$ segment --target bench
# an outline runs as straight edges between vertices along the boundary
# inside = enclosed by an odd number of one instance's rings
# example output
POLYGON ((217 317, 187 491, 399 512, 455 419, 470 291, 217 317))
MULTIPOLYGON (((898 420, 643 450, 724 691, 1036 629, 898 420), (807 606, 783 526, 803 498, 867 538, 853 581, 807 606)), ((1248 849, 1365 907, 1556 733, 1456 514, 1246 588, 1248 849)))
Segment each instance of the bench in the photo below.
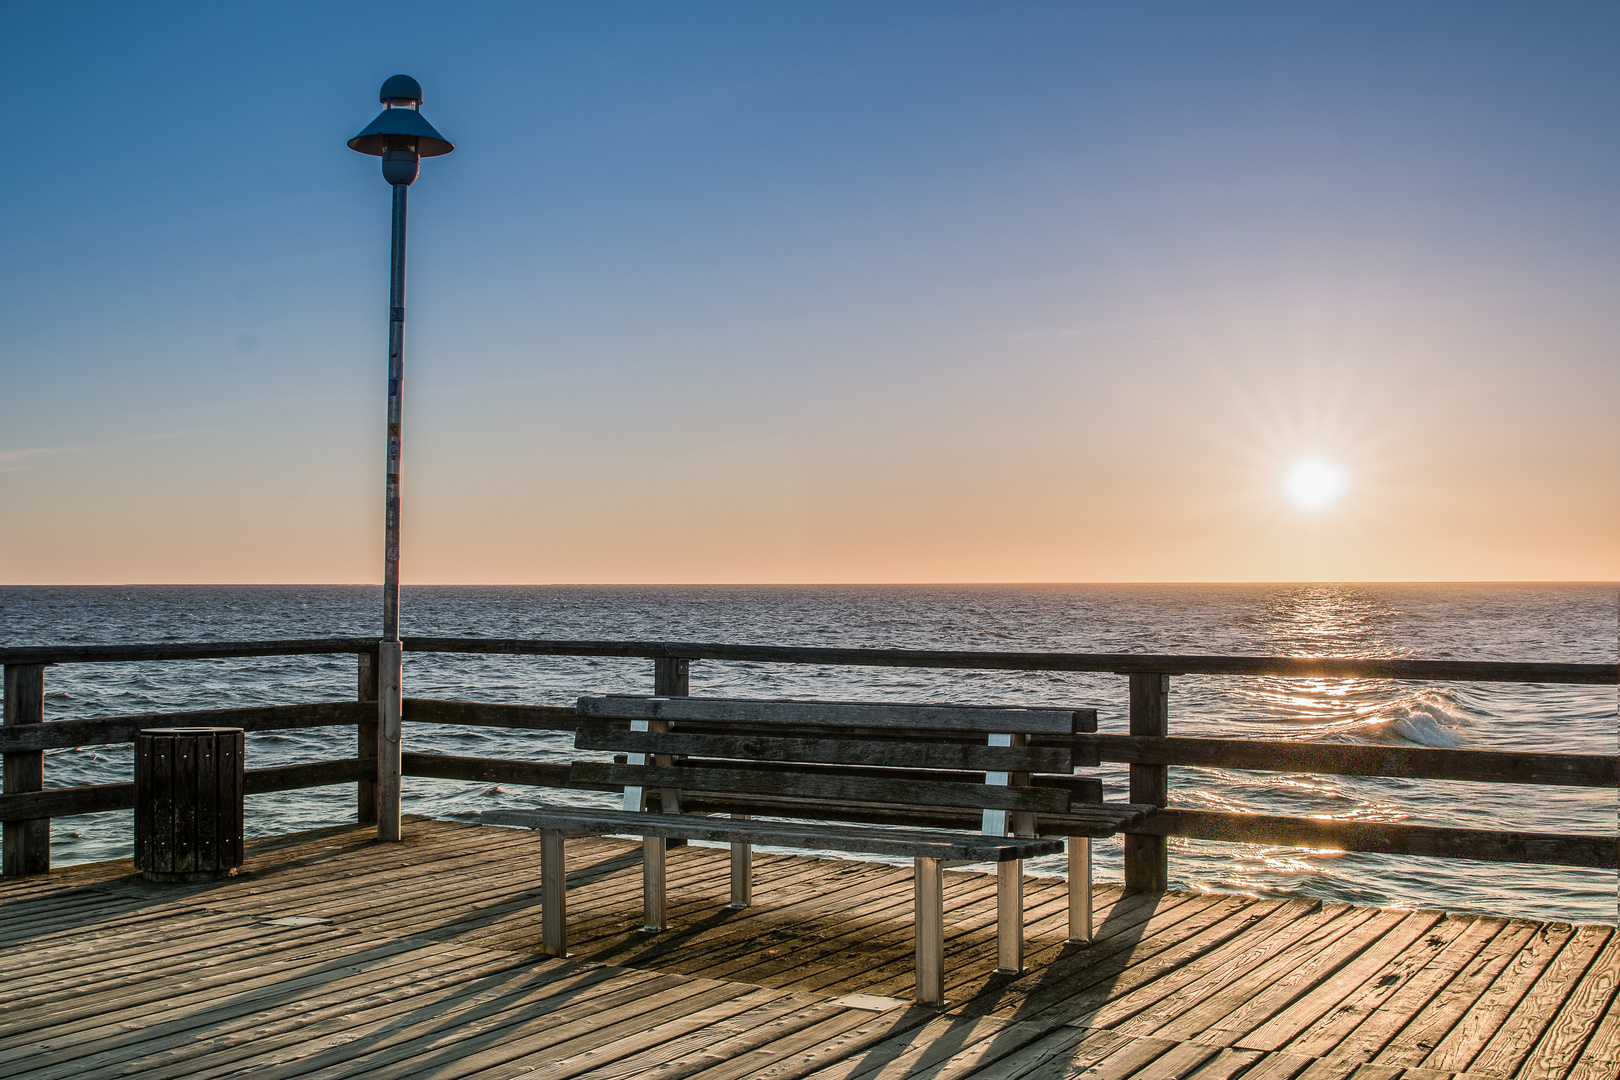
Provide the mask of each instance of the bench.
POLYGON ((569 786, 623 789, 623 810, 557 805, 482 813, 484 823, 538 829, 542 834, 542 952, 566 956, 565 836, 624 833, 642 837, 645 930, 666 930, 665 877, 666 840, 695 840, 731 844, 731 908, 750 906, 752 844, 911 858, 915 868, 916 998, 922 1003, 943 1003, 943 870, 948 865, 987 861, 997 863, 998 971, 1022 971, 1023 931, 1022 861, 1064 851, 1064 837, 1037 836, 1039 814, 1067 814, 1077 802, 1090 812, 1069 842, 1071 940, 1090 941, 1090 835, 1108 835, 1141 816, 1142 807, 1103 808, 1099 781, 1072 775, 1076 764, 1093 764, 1060 738, 1097 729, 1095 710, 868 704, 671 697, 594 696, 579 699, 575 748, 619 754, 615 761, 574 761, 569 786), (1058 745, 1031 745, 1044 736, 1058 745))

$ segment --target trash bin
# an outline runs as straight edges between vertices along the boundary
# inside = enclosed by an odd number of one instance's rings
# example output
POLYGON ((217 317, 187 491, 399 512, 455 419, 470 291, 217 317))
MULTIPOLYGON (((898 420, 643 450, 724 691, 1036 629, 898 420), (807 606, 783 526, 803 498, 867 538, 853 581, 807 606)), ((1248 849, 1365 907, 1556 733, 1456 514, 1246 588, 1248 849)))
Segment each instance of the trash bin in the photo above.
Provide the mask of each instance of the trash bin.
POLYGON ((137 733, 135 759, 135 865, 147 881, 184 882, 215 880, 229 876, 243 862, 244 732, 241 728, 196 728, 147 729, 137 733))

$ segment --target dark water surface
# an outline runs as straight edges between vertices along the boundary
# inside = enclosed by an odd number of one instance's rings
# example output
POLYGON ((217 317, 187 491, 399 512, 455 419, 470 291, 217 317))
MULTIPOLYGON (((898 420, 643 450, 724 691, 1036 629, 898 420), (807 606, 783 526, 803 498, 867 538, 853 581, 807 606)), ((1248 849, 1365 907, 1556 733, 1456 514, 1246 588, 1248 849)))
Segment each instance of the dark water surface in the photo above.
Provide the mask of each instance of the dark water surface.
MULTIPOLYGON (((621 639, 956 649, 1390 656, 1442 659, 1615 662, 1618 590, 1612 585, 1492 585, 753 587, 423 587, 404 590, 404 633, 418 635, 621 639)), ((1616 688, 1189 676, 1171 681, 1171 734, 1613 754, 1617 751, 1616 688)), ((1580 921, 1615 921, 1615 872, 1413 858, 1172 840, 1170 873, 1175 887, 1260 896, 1288 894, 1390 906, 1421 906, 1580 921)), ((381 620, 377 587, 0 587, 0 641, 7 645, 267 639, 376 634, 381 620)), ((1170 779, 1172 805, 1375 821, 1603 834, 1617 830, 1614 791, 1175 768, 1170 779)), ((47 719, 350 698, 355 688, 353 656, 57 666, 46 674, 47 719)), ((1097 707, 1102 731, 1126 731, 1126 680, 1110 675, 818 667, 705 661, 692 665, 693 694, 1097 707)), ((409 696, 566 705, 583 693, 651 692, 650 661, 406 654, 405 685, 409 696)), ((567 761, 568 735, 407 724, 407 750, 567 761)), ((470 822, 482 808, 524 806, 558 791, 406 778, 405 811, 470 822)), ((250 836, 353 821, 353 786, 250 797, 250 836)), ((55 820, 52 859, 59 864, 127 856, 131 848, 129 811, 55 820)), ((352 728, 249 735, 251 767, 353 755, 352 728)), ((55 750, 46 758, 49 787, 129 780, 130 746, 55 750)), ((1098 878, 1119 880, 1122 844, 1116 839, 1097 844, 1098 878)), ((1104 767, 1106 798, 1126 798, 1124 767, 1104 767)), ((1035 872, 1062 873, 1059 857, 1033 863, 1035 872)))

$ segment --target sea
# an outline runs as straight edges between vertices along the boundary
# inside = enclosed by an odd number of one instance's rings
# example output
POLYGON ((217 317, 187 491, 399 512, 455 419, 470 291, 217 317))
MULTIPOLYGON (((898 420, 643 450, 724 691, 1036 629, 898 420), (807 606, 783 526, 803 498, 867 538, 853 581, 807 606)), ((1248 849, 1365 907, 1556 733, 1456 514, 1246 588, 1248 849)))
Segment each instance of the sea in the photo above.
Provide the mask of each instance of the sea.
MULTIPOLYGON (((1615 663, 1620 635, 1620 588, 1613 584, 1055 585, 960 586, 581 586, 409 587, 402 594, 403 633, 410 635, 640 640, 907 648, 1378 657, 1615 663)), ((1616 687, 1180 675, 1171 680, 1170 734, 1381 745, 1616 754, 1616 687)), ((1432 908, 1576 922, 1616 922, 1616 872, 1172 839, 1169 866, 1173 888, 1256 897, 1293 896, 1403 908, 1432 908)), ((374 635, 380 630, 381 591, 375 586, 0 587, 0 645, 215 641, 374 635)), ((1614 835, 1618 826, 1615 791, 1172 767, 1169 798, 1175 806, 1370 821, 1614 835)), ((353 655, 60 665, 46 670, 48 720, 353 698, 357 678, 353 655)), ((1127 731, 1127 680, 1107 674, 867 668, 704 661, 692 665, 693 695, 1095 707, 1104 733, 1127 731)), ((567 705, 583 694, 652 692, 652 662, 645 660, 406 653, 405 693, 413 697, 567 705)), ((573 757, 567 734, 406 724, 407 750, 566 762, 573 757)), ((587 803, 604 795, 407 777, 404 812, 472 823, 483 810, 564 797, 587 803)), ((354 821, 354 785, 248 797, 247 833, 263 836, 354 821)), ((131 813, 126 811, 55 819, 51 857, 57 866, 131 855, 131 813)), ((250 768, 353 755, 353 728, 249 734, 250 768)), ((65 748, 46 755, 49 787, 129 781, 131 746, 65 748)), ((1117 838, 1094 844, 1097 879, 1122 879, 1122 844, 1117 838)), ((1126 800, 1125 767, 1103 766, 1105 798, 1126 800)), ((1032 873, 1062 876, 1062 856, 1030 863, 1032 873)))

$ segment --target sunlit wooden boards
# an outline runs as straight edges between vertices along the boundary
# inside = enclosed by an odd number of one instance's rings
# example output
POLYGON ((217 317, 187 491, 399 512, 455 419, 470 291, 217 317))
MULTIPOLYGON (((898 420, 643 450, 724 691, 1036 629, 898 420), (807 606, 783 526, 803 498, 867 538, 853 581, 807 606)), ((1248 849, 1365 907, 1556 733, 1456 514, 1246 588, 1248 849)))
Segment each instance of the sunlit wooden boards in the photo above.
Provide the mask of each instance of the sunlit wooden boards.
POLYGON ((376 845, 359 829, 328 830, 251 843, 241 879, 198 886, 144 885, 124 862, 78 867, 0 885, 0 1077, 373 1077, 790 1078, 1197 1078, 1201 1080, 1613 1080, 1620 1072, 1619 947, 1613 929, 1425 911, 1386 911, 1298 899, 1097 893, 1097 942, 1086 950, 1063 944, 1066 910, 1061 882, 1028 880, 1028 973, 995 975, 994 878, 971 872, 947 873, 949 1008, 916 1008, 905 1002, 910 977, 910 872, 899 866, 761 853, 755 883, 779 919, 758 907, 740 920, 727 913, 727 853, 698 845, 669 852, 672 931, 640 934, 639 846, 611 839, 578 840, 569 883, 580 924, 568 960, 539 959, 538 839, 524 832, 409 820, 403 845, 376 845))

